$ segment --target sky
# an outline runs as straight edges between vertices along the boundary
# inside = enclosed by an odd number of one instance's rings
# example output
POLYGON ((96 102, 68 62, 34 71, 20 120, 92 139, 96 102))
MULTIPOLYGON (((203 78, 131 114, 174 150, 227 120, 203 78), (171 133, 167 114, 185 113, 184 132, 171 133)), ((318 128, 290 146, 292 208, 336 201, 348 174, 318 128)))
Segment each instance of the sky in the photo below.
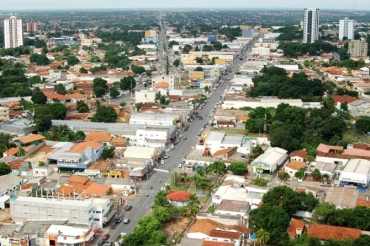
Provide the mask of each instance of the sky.
POLYGON ((27 10, 62 9, 60 10, 69 9, 133 9, 168 8, 188 8, 231 9, 267 8, 270 9, 274 8, 301 9, 308 7, 314 7, 324 9, 340 9, 347 10, 351 9, 356 10, 370 10, 370 0, 344 0, 340 1, 336 0, 261 0, 257 1, 249 0, 168 0, 141 0, 137 1, 129 0, 5 0, 6 4, 3 3, 0 10, 27 10))

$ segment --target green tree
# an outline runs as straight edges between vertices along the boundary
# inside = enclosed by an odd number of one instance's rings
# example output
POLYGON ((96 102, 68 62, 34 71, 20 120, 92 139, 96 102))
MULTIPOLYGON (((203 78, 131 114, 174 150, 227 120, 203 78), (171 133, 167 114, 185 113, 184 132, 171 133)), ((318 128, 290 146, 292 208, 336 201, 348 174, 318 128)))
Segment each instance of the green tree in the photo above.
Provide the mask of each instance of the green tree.
POLYGON ((334 111, 335 107, 335 105, 334 98, 330 96, 329 96, 323 101, 324 103, 324 107, 332 112, 334 111))
POLYGON ((279 179, 287 181, 285 180, 287 180, 291 177, 290 176, 288 173, 284 172, 283 172, 279 174, 278 177, 279 179))
POLYGON ((180 60, 179 59, 175 59, 173 63, 174 66, 177 67, 180 65, 180 60))
POLYGON ((54 102, 56 103, 50 103, 46 105, 47 109, 48 107, 52 113, 52 119, 55 120, 64 120, 66 116, 68 111, 67 107, 63 104, 59 102, 54 102))
POLYGON ((82 131, 78 131, 74 134, 73 141, 77 142, 81 140, 84 140, 86 137, 85 133, 82 131))
POLYGON ((340 104, 340 109, 343 111, 348 111, 348 103, 346 102, 344 102, 340 104))
POLYGON ((33 119, 36 126, 36 128, 39 132, 43 132, 49 130, 52 125, 53 114, 50 109, 50 108, 45 105, 46 106, 40 106, 35 108, 34 115, 33 119))
POLYGON ((112 98, 116 98, 120 93, 117 88, 118 87, 112 86, 109 91, 110 95, 108 95, 112 98))
POLYGON ((122 101, 120 104, 121 107, 125 107, 126 106, 126 102, 122 101))
POLYGON ((43 83, 42 82, 42 81, 41 77, 37 75, 38 76, 33 76, 28 79, 28 84, 32 85, 37 84, 43 83))
POLYGON ((203 68, 201 67, 196 67, 194 71, 203 71, 203 68))
POLYGON ((11 135, 6 133, 0 132, 0 153, 2 157, 2 153, 9 149, 10 148, 15 146, 15 144, 13 142, 12 137, 11 135))
POLYGON ((59 94, 65 95, 66 93, 66 89, 64 85, 62 84, 58 84, 54 86, 54 91, 59 94))
POLYGON ((261 178, 256 178, 252 180, 253 185, 255 185, 261 187, 266 187, 268 185, 269 181, 265 179, 261 178))
POLYGON ((60 141, 63 139, 66 141, 70 141, 73 134, 73 133, 69 127, 65 124, 61 125, 53 126, 51 132, 51 138, 50 140, 56 141, 60 141))
POLYGON ((105 147, 103 150, 102 154, 102 158, 105 159, 112 158, 114 156, 115 152, 115 147, 113 146, 109 146, 111 147, 105 147))
POLYGON ((47 98, 44 94, 39 88, 35 88, 33 91, 33 93, 31 99, 34 104, 46 104, 47 100, 47 98))
POLYGON ((352 246, 361 246, 370 245, 370 236, 368 235, 364 235, 364 234, 362 235, 358 238, 354 240, 352 246))
POLYGON ((213 44, 213 48, 218 51, 220 51, 222 48, 222 43, 218 41, 217 41, 213 44))
POLYGON ((96 96, 97 97, 101 97, 106 94, 107 88, 108 90, 107 81, 101 78, 95 78, 93 81, 93 89, 96 96))
POLYGON ((370 117, 361 117, 360 119, 356 120, 355 125, 356 129, 360 131, 365 132, 365 133, 370 132, 370 117))
POLYGON ((196 63, 204 64, 203 63, 203 59, 200 57, 196 57, 195 61, 196 59, 196 63))
POLYGON ((245 163, 241 162, 235 162, 233 163, 228 166, 228 170, 230 170, 235 175, 239 175, 244 174, 247 170, 247 165, 245 163))
POLYGON ((10 173, 11 171, 11 170, 10 166, 3 162, 0 162, 0 176, 2 176, 10 173))
POLYGON ((140 74, 145 73, 145 68, 141 66, 132 65, 131 68, 132 72, 134 72, 136 74, 140 74))
POLYGON ((322 178, 320 170, 316 169, 314 169, 314 171, 312 173, 312 177, 317 180, 321 180, 322 178))
POLYGON ((80 63, 80 61, 77 57, 73 55, 69 55, 67 58, 67 62, 69 66, 73 66, 79 63, 80 63))
POLYGON ((88 70, 83 67, 82 66, 79 70, 80 73, 88 73, 88 70))
POLYGON ((50 61, 45 54, 39 54, 33 53, 32 55, 31 53, 30 59, 29 57, 31 63, 35 63, 39 66, 42 66, 50 64, 50 61))
POLYGON ((137 110, 137 111, 141 111, 140 110, 143 104, 141 101, 140 103, 136 103, 135 106, 137 110))
POLYGON ((334 214, 336 210, 336 206, 334 204, 328 203, 321 203, 317 205, 313 214, 313 217, 320 222, 324 224, 328 223, 328 221, 334 214))
POLYGON ((89 112, 89 106, 82 100, 78 100, 76 106, 77 111, 80 113, 85 113, 89 112))
POLYGON ((162 223, 167 222, 171 220, 171 214, 168 208, 169 207, 156 207, 153 211, 153 215, 156 219, 162 223))
POLYGON ((171 205, 167 197, 167 193, 165 191, 161 190, 159 191, 158 191, 155 197, 154 202, 154 208, 157 207, 164 207, 168 208, 172 206, 171 205))
POLYGON ((134 77, 130 76, 126 77, 125 77, 120 80, 120 89, 126 91, 124 90, 128 90, 132 91, 136 86, 136 81, 134 77))
POLYGON ((94 115, 91 120, 93 122, 99 122, 112 123, 116 122, 118 116, 117 114, 113 108, 108 106, 100 106, 94 115))
POLYGON ((256 234, 256 240, 259 244, 263 245, 267 244, 267 243, 270 239, 270 235, 268 231, 267 231, 262 228, 258 230, 256 234))

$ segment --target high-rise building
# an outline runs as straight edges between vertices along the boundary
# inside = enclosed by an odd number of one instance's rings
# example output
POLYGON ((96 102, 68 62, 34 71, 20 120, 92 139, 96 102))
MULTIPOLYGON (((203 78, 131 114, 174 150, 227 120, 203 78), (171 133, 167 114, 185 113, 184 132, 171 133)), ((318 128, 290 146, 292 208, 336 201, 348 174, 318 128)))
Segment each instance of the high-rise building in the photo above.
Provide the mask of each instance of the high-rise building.
POLYGON ((351 56, 355 56, 362 57, 367 56, 368 50, 368 44, 365 39, 362 38, 361 40, 355 40, 349 41, 348 46, 348 52, 349 52, 351 56))
POLYGON ((319 9, 318 9, 311 7, 310 8, 306 8, 304 11, 304 17, 303 36, 303 42, 308 43, 314 42, 319 39, 319 9))
POLYGON ((26 30, 27 28, 27 32, 36 32, 37 30, 37 24, 34 22, 29 22, 28 24, 27 22, 26 28, 27 26, 26 30))
POLYGON ((350 40, 354 40, 355 28, 355 21, 353 20, 349 20, 346 16, 344 20, 340 20, 339 25, 339 40, 343 40, 343 37, 347 37, 349 41, 350 40))
POLYGON ((18 47, 23 45, 23 20, 20 18, 15 17, 17 16, 11 16, 10 18, 6 19, 5 18, 3 22, 4 36, 4 47, 7 48, 13 48, 18 47))

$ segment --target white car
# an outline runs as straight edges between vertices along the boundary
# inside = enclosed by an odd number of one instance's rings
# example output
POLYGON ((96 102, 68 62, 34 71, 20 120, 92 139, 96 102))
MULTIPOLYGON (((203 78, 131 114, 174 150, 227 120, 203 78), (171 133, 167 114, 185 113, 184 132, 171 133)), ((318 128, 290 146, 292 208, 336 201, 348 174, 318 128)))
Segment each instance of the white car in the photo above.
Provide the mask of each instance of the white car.
POLYGON ((178 168, 182 168, 182 164, 180 162, 178 165, 178 168))
POLYGON ((166 159, 168 159, 170 156, 167 154, 165 154, 163 158, 166 159))

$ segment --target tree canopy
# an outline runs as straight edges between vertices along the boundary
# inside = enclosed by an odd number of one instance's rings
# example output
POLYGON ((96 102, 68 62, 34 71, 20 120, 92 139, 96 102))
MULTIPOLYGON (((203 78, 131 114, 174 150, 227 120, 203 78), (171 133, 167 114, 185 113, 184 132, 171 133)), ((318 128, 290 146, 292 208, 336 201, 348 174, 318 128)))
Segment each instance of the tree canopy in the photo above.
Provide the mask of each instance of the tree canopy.
POLYGON ((38 87, 34 89, 32 95, 31 99, 33 103, 38 104, 46 104, 47 100, 47 98, 41 90, 38 87))
POLYGON ((107 81, 101 78, 95 78, 93 81, 93 89, 96 96, 97 97, 101 97, 105 95, 108 88, 107 83, 107 81))
POLYGON ((50 110, 52 114, 52 119, 55 120, 64 120, 66 116, 68 111, 67 107, 63 104, 59 102, 53 102, 55 103, 50 103, 46 105, 50 110))
POLYGON ((234 173, 232 174, 239 175, 243 174, 247 171, 247 167, 246 163, 240 162, 235 162, 233 163, 228 166, 228 170, 229 170, 234 173))
POLYGON ((118 116, 117 114, 113 108, 108 106, 100 106, 94 115, 91 120, 93 122, 99 122, 112 123, 116 122, 118 116))
POLYGON ((318 79, 309 80, 307 75, 303 73, 294 73, 291 78, 287 77, 286 70, 281 68, 276 67, 272 67, 268 68, 266 67, 262 69, 262 75, 256 76, 252 79, 254 83, 254 88, 246 94, 251 97, 266 96, 276 96, 282 99, 301 99, 304 101, 313 101, 318 100, 313 97, 318 97, 322 96, 324 92, 323 83, 318 79))
POLYGON ((10 166, 3 162, 0 162, 0 176, 2 176, 10 173, 11 171, 11 170, 10 166))

